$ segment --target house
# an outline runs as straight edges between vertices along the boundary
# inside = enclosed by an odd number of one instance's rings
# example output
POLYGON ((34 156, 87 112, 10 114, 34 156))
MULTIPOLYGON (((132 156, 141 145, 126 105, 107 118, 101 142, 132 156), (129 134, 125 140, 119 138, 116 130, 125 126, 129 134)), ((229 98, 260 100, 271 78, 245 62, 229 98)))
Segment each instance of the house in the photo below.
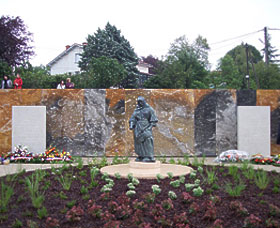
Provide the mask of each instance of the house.
MULTIPOLYGON (((50 74, 52 75, 63 74, 67 73, 71 75, 73 74, 80 73, 80 69, 78 63, 80 61, 81 55, 83 52, 83 46, 88 44, 87 43, 79 44, 76 43, 71 46, 67 45, 65 50, 50 62, 46 66, 50 68, 50 74)), ((150 70, 153 66, 147 63, 146 63, 142 60, 141 59, 136 67, 141 74, 140 83, 141 86, 149 77, 154 75, 150 73, 150 70)))
POLYGON ((80 72, 80 67, 79 69, 78 62, 79 62, 81 57, 80 55, 83 51, 83 45, 74 43, 76 44, 71 45, 67 45, 65 50, 50 62, 46 66, 50 68, 50 74, 52 75, 63 74, 67 73, 72 75, 80 72))

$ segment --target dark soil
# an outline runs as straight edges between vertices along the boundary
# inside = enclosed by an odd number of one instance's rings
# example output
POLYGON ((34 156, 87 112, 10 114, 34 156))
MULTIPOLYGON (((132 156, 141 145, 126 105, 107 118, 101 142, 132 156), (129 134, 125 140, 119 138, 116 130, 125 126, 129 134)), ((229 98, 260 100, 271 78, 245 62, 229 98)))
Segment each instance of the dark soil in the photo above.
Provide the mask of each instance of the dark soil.
POLYGON ((0 178, 2 182, 9 186, 13 186, 14 192, 9 202, 7 212, 0 212, 0 227, 79 227, 83 228, 90 227, 172 227, 185 227, 196 228, 219 227, 229 228, 254 227, 258 228, 269 227, 280 227, 280 174, 275 172, 268 172, 269 184, 263 191, 259 189, 254 180, 248 180, 239 168, 236 178, 229 174, 228 168, 223 166, 215 167, 216 177, 215 184, 208 184, 206 170, 213 170, 211 166, 204 166, 202 175, 198 172, 194 180, 187 175, 184 183, 177 188, 171 186, 168 178, 161 181, 140 179, 140 184, 136 186, 136 194, 130 198, 126 196, 128 179, 118 179, 112 177, 115 183, 112 191, 108 195, 99 191, 106 183, 99 173, 96 179, 99 185, 91 188, 90 166, 85 166, 81 169, 72 166, 67 170, 63 170, 61 174, 72 173, 75 177, 69 191, 63 190, 61 183, 57 179, 58 174, 54 170, 46 170, 46 175, 40 183, 40 189, 45 198, 43 205, 47 210, 48 216, 40 219, 37 210, 32 206, 32 202, 24 180, 33 173, 20 173, 14 181, 10 176, 0 178), (185 183, 193 183, 196 179, 200 179, 200 185, 204 192, 202 196, 196 197, 192 191, 188 192, 191 198, 188 203, 183 198, 186 193, 185 183), (234 188, 239 182, 240 178, 246 187, 239 196, 230 196, 225 189, 226 183, 232 183, 234 188), (152 193, 152 187, 155 183, 161 187, 161 193, 156 196, 154 202, 147 203, 147 194, 152 193), (177 199, 168 202, 168 194, 170 190, 176 193, 177 199), (81 186, 88 187, 88 193, 81 194, 81 186), (73 205, 69 205, 69 201, 74 201, 73 205), (96 213, 92 213, 95 205, 96 213), (250 215, 252 221, 248 223, 250 215), (70 209, 73 210, 70 216, 70 209))

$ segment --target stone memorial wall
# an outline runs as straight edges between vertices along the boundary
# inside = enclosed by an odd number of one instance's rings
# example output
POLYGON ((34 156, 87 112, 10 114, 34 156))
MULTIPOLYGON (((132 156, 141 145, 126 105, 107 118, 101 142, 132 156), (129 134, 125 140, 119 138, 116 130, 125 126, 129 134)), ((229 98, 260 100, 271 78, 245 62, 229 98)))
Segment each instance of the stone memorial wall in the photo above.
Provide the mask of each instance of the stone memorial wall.
POLYGON ((128 121, 136 105, 136 98, 141 95, 155 109, 159 122, 154 131, 155 155, 181 156, 185 154, 215 156, 225 150, 237 148, 237 106, 271 106, 271 154, 279 153, 280 146, 276 144, 277 133, 280 120, 280 90, 218 90, 166 89, 140 90, 108 89, 74 89, 66 90, 46 89, 0 90, 0 154, 6 154, 11 151, 12 143, 12 106, 46 106, 46 138, 47 146, 52 145, 70 152, 74 155, 87 156, 101 155, 111 156, 116 154, 133 156, 133 135, 128 126, 128 121))

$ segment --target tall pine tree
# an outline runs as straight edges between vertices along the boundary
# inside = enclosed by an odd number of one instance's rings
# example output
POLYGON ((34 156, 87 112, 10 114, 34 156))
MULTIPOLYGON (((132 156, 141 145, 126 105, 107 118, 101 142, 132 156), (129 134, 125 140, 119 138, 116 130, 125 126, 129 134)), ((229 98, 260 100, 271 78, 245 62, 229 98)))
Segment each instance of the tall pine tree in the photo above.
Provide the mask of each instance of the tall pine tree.
POLYGON ((135 88, 136 86, 139 74, 136 66, 138 63, 138 58, 136 54, 128 41, 121 34, 120 30, 113 26, 108 22, 104 29, 102 31, 99 27, 97 32, 92 35, 88 35, 87 41, 87 45, 84 46, 84 51, 81 56, 81 60, 79 64, 82 70, 87 71, 89 70, 90 64, 92 58, 99 58, 103 56, 114 59, 118 60, 119 63, 123 65, 126 71, 128 72, 126 77, 120 83, 122 87, 127 88, 135 88))

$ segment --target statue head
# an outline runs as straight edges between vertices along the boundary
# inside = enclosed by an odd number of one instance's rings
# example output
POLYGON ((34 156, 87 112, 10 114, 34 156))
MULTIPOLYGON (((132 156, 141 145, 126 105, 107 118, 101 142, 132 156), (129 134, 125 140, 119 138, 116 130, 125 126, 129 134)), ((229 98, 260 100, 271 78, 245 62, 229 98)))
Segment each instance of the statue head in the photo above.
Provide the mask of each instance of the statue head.
POLYGON ((144 98, 145 97, 139 96, 137 99, 137 105, 139 108, 143 108, 146 104, 146 102, 144 98))

